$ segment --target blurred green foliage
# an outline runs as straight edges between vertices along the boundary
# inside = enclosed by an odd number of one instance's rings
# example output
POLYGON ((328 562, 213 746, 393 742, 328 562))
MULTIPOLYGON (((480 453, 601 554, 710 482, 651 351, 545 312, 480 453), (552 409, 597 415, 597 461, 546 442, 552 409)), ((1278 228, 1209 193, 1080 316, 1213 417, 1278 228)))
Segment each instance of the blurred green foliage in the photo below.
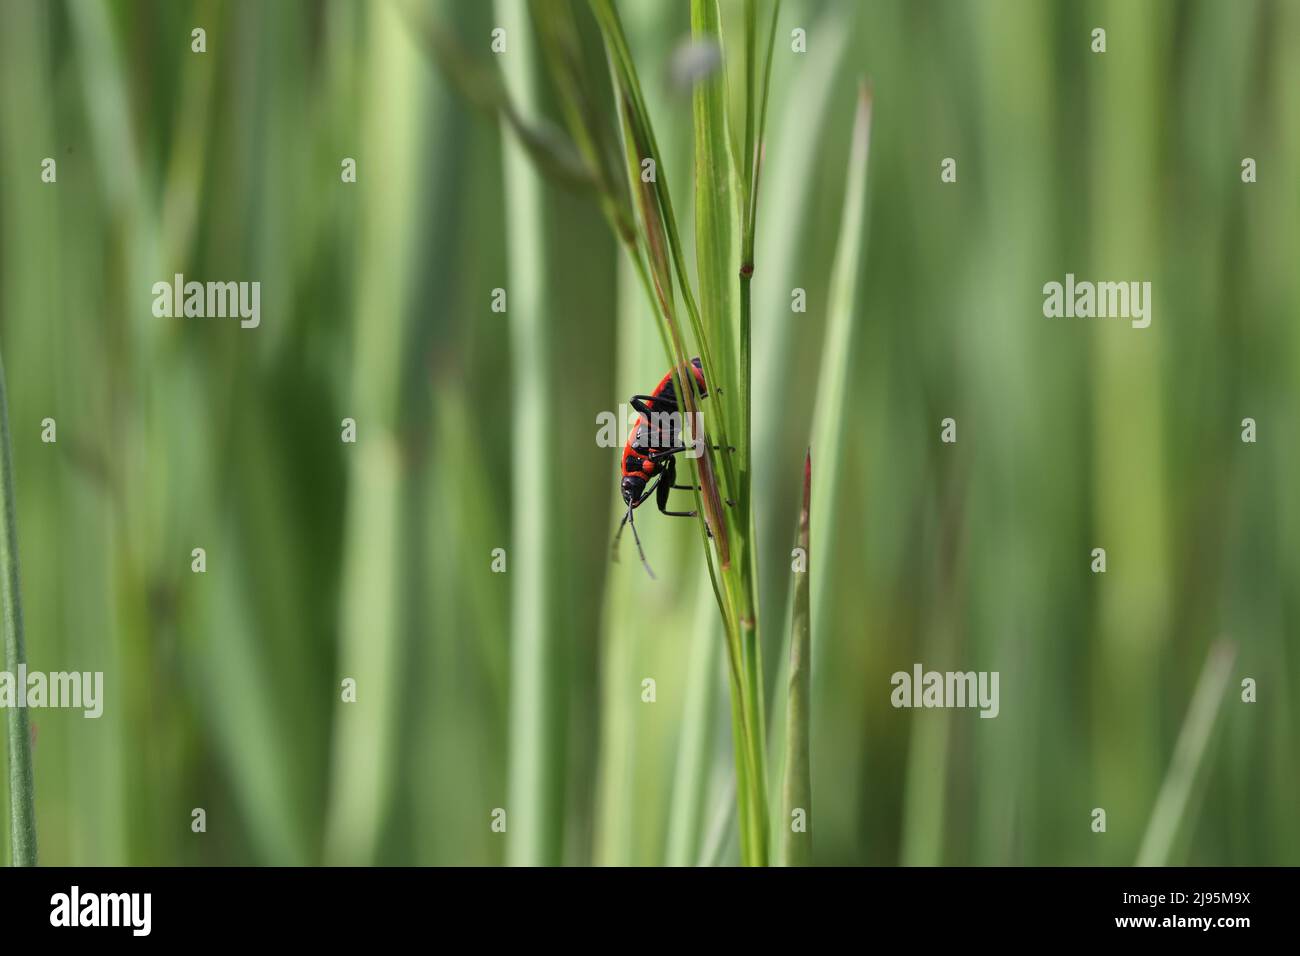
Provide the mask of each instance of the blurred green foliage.
MULTIPOLYGON (((648 516, 638 527, 662 579, 608 553, 617 513, 616 451, 595 446, 596 415, 653 386, 665 368, 649 307, 594 203, 563 187, 530 188, 526 237, 498 122, 467 103, 435 68, 417 23, 437 21, 483 69, 498 15, 487 2, 7 1, 0 10, 0 344, 8 379, 30 667, 105 671, 106 712, 33 711, 41 861, 52 864, 504 863, 517 840, 546 862, 648 863, 735 860, 723 643, 694 528, 648 516), (262 282, 262 325, 152 317, 150 286, 174 275, 262 282), (522 673, 511 639, 545 613, 544 674, 522 673), (525 358, 543 414, 544 435, 517 430, 525 358), (490 311, 492 289, 530 282, 524 317, 490 311), (511 724, 523 686, 542 695, 543 727, 511 724), (533 787, 512 789, 508 768, 531 756, 533 787), (526 592, 516 581, 530 553, 547 561, 526 592), (339 181, 343 156, 357 159, 358 183, 339 181), (356 418, 358 443, 339 441, 342 418, 356 418), (207 573, 190 573, 192 548, 207 549, 207 573), (207 29, 207 53, 190 52, 192 28, 207 29), (339 701, 344 677, 358 680, 357 703, 339 701), (207 833, 190 832, 193 807, 207 810, 207 833), (45 417, 57 419, 58 443, 40 442, 45 417), (43 158, 57 160, 57 184, 40 181, 43 158), (495 807, 510 814, 506 835, 490 830, 495 807), (496 547, 508 549, 508 573, 490 571, 496 547), (524 526, 546 538, 516 550, 524 526), (545 345, 524 355, 523 327, 545 345)), ((1300 465, 1300 3, 787 0, 778 29, 754 282, 755 500, 769 696, 782 693, 791 560, 859 77, 875 87, 865 262, 850 358, 851 401, 834 500, 812 503, 836 528, 833 553, 811 551, 829 611, 814 621, 812 772, 816 863, 1083 864, 1134 862, 1212 641, 1226 636, 1238 650, 1210 751, 1170 860, 1203 864, 1300 863, 1300 509, 1293 482, 1300 465), (891 709, 889 675, 918 661, 935 670, 1000 670, 1001 715, 891 709), (1043 318, 1041 287, 1067 274, 1154 283, 1153 325, 1043 318), (958 444, 939 443, 940 419, 957 419, 958 444), (1241 678, 1258 680, 1258 704, 1239 702, 1241 678), (1088 572, 1093 547, 1108 549, 1107 574, 1088 572), (1245 416, 1260 423, 1256 445, 1239 441, 1245 416), (942 158, 957 159, 958 182, 939 182, 942 158), (1242 184, 1240 162, 1257 159, 1259 182, 1242 184), (1108 832, 1091 832, 1092 808, 1107 809, 1108 832), (1107 53, 1089 52, 1096 26, 1107 28, 1107 53), (807 313, 790 311, 792 288, 807 290, 807 313), (793 28, 807 30, 807 53, 790 51, 793 28)), ((685 4, 619 3, 683 216, 691 209, 691 100, 669 82, 671 57, 689 30, 685 4)), ((511 79, 533 78, 526 106, 560 122, 536 54, 511 79)), ((515 26, 506 57, 530 49, 527 26, 515 26)), ((722 0, 723 25, 737 29, 739 3, 722 0)))

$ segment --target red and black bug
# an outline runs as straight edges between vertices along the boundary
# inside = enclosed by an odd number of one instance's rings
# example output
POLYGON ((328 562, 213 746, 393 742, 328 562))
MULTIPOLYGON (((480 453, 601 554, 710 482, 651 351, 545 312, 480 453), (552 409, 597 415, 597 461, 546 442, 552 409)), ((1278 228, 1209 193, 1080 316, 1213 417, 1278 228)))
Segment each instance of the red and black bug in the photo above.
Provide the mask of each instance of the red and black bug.
MULTIPOLYGON (((616 547, 624 526, 630 524, 642 563, 653 579, 654 575, 646 559, 635 526, 633 512, 654 493, 659 510, 667 516, 696 517, 697 511, 673 511, 668 508, 669 493, 674 489, 693 491, 699 486, 677 485, 676 455, 688 450, 681 433, 682 418, 676 393, 673 374, 670 370, 649 395, 633 395, 629 403, 639 413, 639 417, 625 445, 622 456, 621 494, 628 507, 614 540, 616 547)), ((691 360, 690 367, 701 399, 709 394, 699 357, 691 360)))

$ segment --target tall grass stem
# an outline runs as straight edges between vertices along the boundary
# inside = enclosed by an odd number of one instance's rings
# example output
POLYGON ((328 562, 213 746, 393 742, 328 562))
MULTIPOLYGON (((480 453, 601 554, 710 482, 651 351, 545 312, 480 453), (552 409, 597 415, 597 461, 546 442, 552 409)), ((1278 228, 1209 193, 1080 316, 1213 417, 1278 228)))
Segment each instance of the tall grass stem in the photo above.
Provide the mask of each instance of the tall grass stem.
POLYGON ((810 542, 811 450, 805 457, 797 546, 804 556, 805 568, 795 574, 789 661, 788 700, 786 738, 786 766, 783 792, 782 841, 782 863, 788 866, 806 866, 812 862, 812 812, 810 714, 811 635, 809 581, 811 573, 810 542), (797 832, 792 826, 796 812, 802 812, 804 827, 797 832))
POLYGON ((1195 789, 1202 776, 1212 738, 1222 712, 1222 706, 1236 656, 1236 645, 1222 640, 1210 648, 1175 746, 1172 760, 1158 795, 1136 861, 1137 866, 1164 866, 1172 864, 1177 841, 1189 824, 1190 810, 1195 789))
MULTIPOLYGON (((0 362, 0 492, 4 500, 0 504, 0 589, 0 602, 3 606, 4 646, 5 669, 13 675, 26 666, 26 659, 16 523, 16 500, 6 386, 3 366, 0 362)), ((11 863, 15 866, 35 866, 37 862, 37 839, 34 800, 34 780, 28 712, 25 707, 12 706, 7 709, 8 774, 11 841, 11 863)))

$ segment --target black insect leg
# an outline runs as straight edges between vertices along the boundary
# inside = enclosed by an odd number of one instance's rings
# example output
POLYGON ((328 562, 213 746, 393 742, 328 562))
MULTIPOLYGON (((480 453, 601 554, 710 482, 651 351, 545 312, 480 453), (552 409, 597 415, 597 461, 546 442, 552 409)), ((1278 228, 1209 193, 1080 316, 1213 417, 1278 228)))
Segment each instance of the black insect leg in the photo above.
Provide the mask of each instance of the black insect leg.
POLYGON ((660 479, 657 483, 657 493, 656 498, 659 511, 668 516, 694 517, 698 514, 694 511, 681 512, 667 510, 670 493, 676 481, 676 470, 675 459, 669 458, 660 479))
POLYGON ((643 415, 649 415, 655 412, 669 412, 678 410, 678 404, 675 397, 644 395, 633 395, 629 401, 634 410, 643 415), (664 406, 652 409, 648 407, 647 402, 652 402, 659 406, 664 406))

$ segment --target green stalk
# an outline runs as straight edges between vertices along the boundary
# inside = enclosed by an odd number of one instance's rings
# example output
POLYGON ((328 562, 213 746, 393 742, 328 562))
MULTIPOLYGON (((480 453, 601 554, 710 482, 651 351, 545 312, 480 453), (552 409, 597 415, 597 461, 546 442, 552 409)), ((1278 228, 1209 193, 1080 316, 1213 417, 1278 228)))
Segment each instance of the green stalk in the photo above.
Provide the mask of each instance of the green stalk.
POLYGON ((738 523, 742 531, 741 564, 744 610, 740 618, 749 698, 756 734, 753 770, 759 793, 759 824, 765 852, 769 831, 767 806, 766 729, 762 648, 758 630, 757 570, 755 558, 756 542, 752 504, 752 289, 758 189, 776 25, 780 7, 780 0, 774 0, 762 81, 761 104, 755 105, 755 81, 757 9, 755 0, 748 0, 745 11, 746 65, 746 110, 742 200, 741 250, 739 269, 739 345, 740 353, 739 398, 742 419, 737 457, 739 473, 738 502, 738 523))
MULTIPOLYGON (((785 778, 783 792, 783 864, 787 866, 806 866, 812 863, 810 736, 810 704, 811 640, 809 564, 802 573, 795 573, 789 669, 785 778), (806 830, 799 833, 792 831, 792 818, 795 810, 803 810, 806 830)), ((810 545, 811 450, 806 454, 797 547, 801 548, 807 561, 810 545)))
MULTIPOLYGON (((634 196, 644 254, 633 244, 628 249, 658 320, 665 351, 674 372, 677 394, 683 396, 688 420, 695 422, 696 397, 693 385, 689 387, 682 381, 681 371, 689 360, 684 339, 674 311, 673 276, 667 256, 667 241, 655 190, 639 181, 639 157, 643 155, 644 142, 639 140, 630 102, 624 97, 619 120, 624 135, 626 163, 630 189, 634 196)), ((709 526, 718 527, 717 515, 721 508, 707 450, 697 461, 687 456, 687 463, 691 471, 691 484, 706 487, 706 493, 695 490, 697 512, 705 518, 698 523, 716 598, 725 621, 731 621, 729 605, 720 589, 709 542, 709 526)), ((725 545, 720 536, 719 558, 725 568, 728 559, 725 545)))
MULTIPOLYGON (((673 311, 672 275, 665 251, 664 225, 655 192, 639 180, 639 158, 644 155, 645 143, 637 139, 640 131, 633 114, 634 108, 611 54, 610 59, 611 80, 621 103, 619 114, 629 188, 633 196, 645 258, 636 243, 625 243, 658 321, 665 351, 676 373, 683 367, 685 353, 680 330, 673 311)), ((740 693, 739 643, 729 591, 724 595, 709 538, 707 523, 721 506, 716 503, 716 480, 710 472, 708 479, 714 487, 710 508, 703 507, 710 500, 697 489, 694 493, 697 513, 706 517, 698 523, 711 583, 723 620, 726 637, 733 699, 733 727, 743 727, 743 717, 734 704, 740 693)), ((740 742, 749 738, 747 733, 736 733, 738 794, 742 821, 748 819, 748 776, 743 755, 748 751, 740 742)), ((677 394, 684 396, 688 414, 694 411, 695 387, 688 389, 677 374, 677 394)), ((688 458, 692 484, 703 487, 706 483, 702 468, 688 458)), ((698 465, 708 467, 708 446, 698 465)), ((719 558, 725 562, 726 551, 719 550, 719 558)))
MULTIPOLYGON (((549 500, 555 479, 553 468, 515 470, 513 479, 511 702, 509 722, 508 803, 510 818, 506 860, 510 865, 552 865, 560 863, 563 814, 561 804, 563 727, 558 721, 556 684, 562 649, 556 617, 557 550, 566 539, 552 508, 535 508, 536 499, 549 500)), ((504 143, 510 301, 508 310, 513 359, 515 440, 518 447, 528 447, 551 426, 548 417, 552 349, 546 314, 549 267, 543 184, 520 143, 507 137, 504 143)), ((497 0, 498 21, 506 25, 515 46, 503 63, 507 90, 526 115, 539 115, 540 107, 532 26, 523 0, 497 0)))
POLYGON ((703 845, 705 808, 710 777, 709 772, 716 731, 716 711, 720 656, 716 643, 718 636, 717 620, 708 593, 701 588, 697 597, 684 703, 670 805, 666 860, 669 866, 690 866, 699 859, 703 845))
MULTIPOLYGON (((736 203, 735 160, 727 130, 725 82, 720 79, 707 83, 695 95, 698 245, 701 288, 712 322, 706 324, 692 289, 661 154, 618 14, 611 0, 589 0, 601 30, 619 110, 628 182, 639 228, 639 243, 634 243, 619 222, 617 196, 602 199, 612 226, 632 255, 657 316, 684 411, 694 423, 699 404, 693 380, 682 376, 691 356, 675 316, 674 276, 682 295, 708 381, 715 383, 714 435, 702 434, 704 454, 688 463, 699 478, 696 500, 712 583, 725 626, 732 687, 733 737, 737 762, 737 800, 740 813, 742 857, 745 863, 766 865, 769 836, 762 664, 757 625, 747 440, 736 455, 723 453, 716 468, 710 438, 728 448, 728 406, 719 387, 737 376, 714 360, 709 327, 716 333, 731 356, 733 302, 728 271, 741 271, 736 246, 738 209, 752 205, 748 195, 736 203), (653 157, 657 168, 653 183, 640 182, 640 162, 653 157), (735 520, 728 520, 723 498, 737 500, 735 520)), ((586 121, 579 89, 570 75, 559 82, 570 127, 589 164, 599 164, 596 133, 580 129, 586 121)), ((721 39, 716 0, 693 0, 692 30, 721 39)), ((553 64, 565 71, 565 33, 558 29, 547 44, 553 64)), ((747 429, 749 393, 747 372, 737 390, 747 429)), ((749 369, 748 323, 742 322, 741 364, 749 369)))
MULTIPOLYGON (((744 208, 741 257, 739 276, 741 300, 740 304, 741 402, 743 419, 740 437, 742 516, 751 521, 749 465, 752 436, 752 360, 751 353, 752 285, 759 185, 761 176, 761 158, 769 95, 772 58, 780 0, 774 1, 763 71, 761 102, 756 112, 754 82, 756 23, 757 17, 756 0, 747 0, 746 9, 746 104, 745 152, 743 158, 744 208)), ((755 576, 752 563, 748 571, 752 588, 755 576)))
MULTIPOLYGON (((757 280, 769 290, 787 290, 807 283, 807 242, 817 234, 809 224, 815 213, 819 162, 805 144, 818 140, 831 123, 831 105, 839 80, 842 56, 851 36, 847 7, 834 7, 813 28, 827 39, 817 58, 793 76, 771 138, 763 136, 763 172, 769 167, 782 173, 782 189, 764 200, 765 222, 779 227, 755 238, 754 260, 763 262, 766 272, 757 280)), ((792 345, 805 328, 790 311, 785 297, 759 295, 753 314, 754 375, 761 381, 774 381, 787 374, 792 345)), ((751 447, 776 448, 786 444, 791 434, 806 427, 807 408, 761 390, 753 394, 751 447)), ((769 523, 777 530, 797 521, 797 505, 788 516, 783 499, 798 500, 785 489, 787 464, 776 465, 780 455, 754 472, 751 493, 755 527, 769 523)), ((770 728, 784 728, 787 722, 788 695, 775 691, 788 685, 789 650, 778 657, 778 671, 768 720, 770 728)), ((778 597, 783 586, 793 596, 787 567, 781 561, 757 570, 755 581, 758 592, 778 597)), ((777 733, 771 738, 768 759, 774 770, 783 772, 786 763, 784 735, 777 733)), ((762 606, 768 621, 787 621, 790 598, 762 606)), ((768 783, 775 806, 782 801, 782 776, 775 772, 768 783)), ((773 815, 773 846, 779 846, 783 838, 779 815, 773 815)), ((757 549, 765 546, 762 534, 755 539, 757 549)))
MULTIPOLYGON (((642 156, 655 158, 657 168, 656 181, 652 184, 658 203, 671 256, 694 335, 699 345, 706 378, 716 380, 719 367, 714 361, 709 339, 704 330, 701 313, 691 287, 665 169, 660 161, 661 154, 645 104, 635 66, 616 10, 611 0, 590 0, 592 10, 600 27, 615 75, 615 87, 622 89, 631 102, 625 112, 633 133, 643 145, 642 156)), ((724 447, 729 444, 725 402, 716 405, 717 436, 724 447)), ((736 469, 729 454, 721 457, 727 490, 734 492, 737 485, 736 469)), ((679 392, 686 400, 688 415, 694 412, 694 389, 682 389, 678 379, 679 392)), ((709 470, 714 470, 711 450, 706 447, 701 460, 709 470)), ((730 562, 725 550, 719 558, 724 573, 730 562)), ((720 550, 726 546, 725 541, 717 541, 720 550)))
MULTIPOLYGON (((633 193, 648 269, 638 250, 631 250, 648 297, 655 306, 665 350, 676 373, 677 393, 685 398, 686 412, 694 421, 695 387, 684 383, 679 375, 687 360, 684 340, 673 306, 673 272, 668 258, 666 228, 656 190, 639 180, 639 159, 648 153, 644 123, 638 123, 633 103, 612 61, 613 83, 622 96, 623 107, 620 112, 630 189, 633 193)), ((761 779, 752 771, 753 725, 744 702, 746 692, 740 634, 736 622, 734 590, 729 586, 721 589, 708 536, 708 525, 722 529, 717 517, 721 509, 716 488, 716 479, 707 471, 710 461, 708 448, 698 461, 688 459, 694 484, 712 488, 712 495, 695 491, 698 513, 708 516, 699 525, 714 594, 724 621, 732 696, 733 742, 736 758, 738 816, 741 822, 743 860, 749 863, 762 857, 751 849, 757 826, 752 814, 761 779)), ((725 576, 728 563, 724 528, 714 539, 719 545, 718 557, 725 576)), ((732 576, 726 575, 728 586, 732 576)))
MULTIPOLYGON (((618 15, 610 0, 591 0, 591 7, 600 28, 608 58, 613 86, 620 101, 619 117, 624 141, 627 173, 642 229, 641 237, 654 281, 652 300, 656 305, 676 385, 689 421, 697 421, 697 396, 693 381, 683 381, 682 372, 690 358, 673 313, 672 273, 675 269, 708 380, 717 381, 710 345, 691 289, 661 157, 618 15), (656 159, 656 180, 650 184, 640 182, 640 160, 647 157, 656 159)), ((724 485, 720 487, 709 435, 700 435, 704 440, 703 453, 697 461, 687 458, 693 475, 698 472, 703 493, 696 493, 701 533, 710 562, 710 574, 727 631, 733 674, 739 671, 740 662, 735 575, 731 571, 731 523, 724 520, 723 497, 736 497, 736 477, 730 454, 721 457, 724 485), (718 571, 712 565, 713 547, 717 549, 718 571), (708 536, 709 528, 715 529, 711 542, 708 536)), ((720 445, 728 447, 725 404, 718 402, 714 408, 720 445)))
MULTIPOLYGON (((666 247, 663 219, 655 194, 638 181, 639 159, 652 151, 641 136, 644 126, 628 115, 633 108, 621 74, 609 53, 610 79, 619 105, 617 127, 623 146, 628 187, 634 199, 632 205, 617 183, 617 172, 607 168, 608 129, 599 116, 589 91, 591 79, 584 75, 577 24, 568 0, 538 0, 538 36, 571 136, 596 185, 600 207, 610 227, 632 261, 645 294, 657 316, 664 349, 675 369, 685 361, 686 351, 673 315, 672 273, 663 254, 666 247)), ((727 612, 705 526, 701 521, 700 531, 714 595, 725 620, 727 612)), ((675 384, 690 406, 695 391, 686 392, 679 376, 675 384)), ((693 484, 698 484, 696 462, 688 461, 693 484)), ((703 515, 708 513, 697 490, 696 510, 703 515)))
MULTIPOLYGON (((410 193, 418 182, 418 118, 430 116, 416 81, 421 62, 409 51, 406 27, 393 6, 379 6, 368 31, 369 83, 365 93, 367 123, 361 131, 367 143, 387 157, 386 176, 366 186, 366 201, 358 219, 358 280, 353 318, 355 327, 348 409, 360 424, 362 438, 347 455, 348 493, 340 584, 337 674, 357 681, 357 701, 336 706, 325 829, 324 859, 332 865, 368 865, 377 862, 403 770, 395 734, 403 719, 402 661, 409 650, 403 566, 410 533, 402 511, 408 482, 401 447, 405 329, 397 317, 411 318, 403 292, 414 261, 409 241, 417 217, 410 193), (392 316, 392 320, 367 326, 374 315, 392 316), (402 122, 383 123, 382 115, 400 117, 402 122)), ((256 795, 263 774, 250 772, 248 785, 256 795)), ((234 615, 241 605, 230 601, 228 613, 234 615)), ((241 720, 228 733, 250 726, 241 720)), ((263 753, 263 764, 279 750, 263 753)))
MULTIPOLYGON (((577 144, 566 139, 561 132, 544 119, 535 115, 523 116, 504 79, 496 70, 479 65, 462 46, 453 32, 441 26, 411 0, 402 0, 396 7, 409 24, 413 34, 424 47, 448 84, 470 104, 487 114, 496 117, 509 129, 540 171, 559 184, 574 192, 583 193, 605 185, 592 177, 598 170, 584 162, 577 144)), ((539 14, 540 25, 547 27, 568 8, 561 9, 551 0, 539 14)))
MULTIPOLYGON (((813 447, 820 448, 818 478, 811 497, 817 506, 809 515, 821 555, 834 555, 837 524, 834 509, 837 498, 847 423, 853 418, 849 409, 851 360, 855 319, 859 312, 866 248, 868 192, 867 182, 872 106, 871 90, 864 81, 860 89, 846 179, 844 208, 832 271, 827 326, 813 420, 813 447)), ((832 598, 826 587, 827 574, 820 574, 816 583, 810 583, 812 620, 818 624, 814 632, 813 655, 821 660, 819 649, 826 639, 832 598)))
MULTIPOLYGON (((697 268, 706 329, 722 345, 725 356, 734 357, 739 303, 735 281, 742 270, 739 208, 745 203, 736 172, 737 165, 729 133, 728 100, 724 70, 695 84, 692 97, 695 141, 695 191, 697 268)), ((753 530, 749 504, 749 324, 741 319, 739 348, 742 373, 729 361, 716 369, 720 377, 715 402, 726 403, 721 385, 739 380, 736 388, 743 426, 737 451, 736 511, 733 529, 738 577, 729 575, 740 635, 740 670, 743 678, 739 700, 744 736, 745 782, 749 788, 747 813, 742 816, 748 862, 766 863, 769 830, 765 764, 766 752, 761 651, 758 640, 756 594, 753 579, 753 530)), ((691 0, 692 36, 722 46, 723 38, 717 0, 691 0)))
MULTIPOLYGON (((5 670, 16 675, 26 662, 16 525, 16 504, 6 388, 3 367, 0 362, 0 491, 4 500, 0 504, 0 518, 4 525, 0 532, 0 599, 3 606, 5 670)), ((35 866, 37 862, 37 842, 34 802, 34 788, 29 721, 26 707, 7 708, 7 728, 11 839, 11 861, 13 866, 35 866)))
POLYGON ((1189 808, 1198 780, 1202 777, 1210 742, 1222 711, 1221 707, 1231 676, 1231 669, 1236 656, 1236 646, 1225 641, 1217 643, 1210 649, 1177 741, 1171 763, 1159 793, 1136 860, 1137 866, 1169 866, 1178 838, 1190 820, 1189 808))

